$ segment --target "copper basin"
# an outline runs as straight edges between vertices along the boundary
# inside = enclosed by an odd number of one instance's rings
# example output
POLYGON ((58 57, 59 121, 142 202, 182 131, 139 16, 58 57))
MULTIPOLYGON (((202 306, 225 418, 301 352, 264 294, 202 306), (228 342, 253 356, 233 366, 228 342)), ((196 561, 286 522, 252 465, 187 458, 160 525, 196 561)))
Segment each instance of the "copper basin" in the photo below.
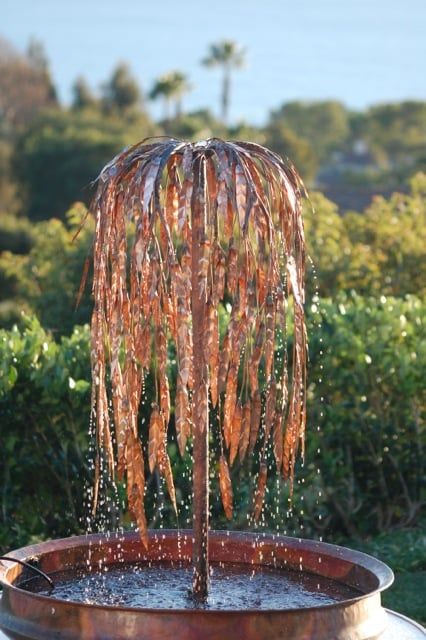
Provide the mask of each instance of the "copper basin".
MULTIPOLYGON (((233 532, 210 532, 209 553, 212 561, 250 564, 289 568, 299 571, 301 564, 304 571, 331 578, 361 591, 360 596, 331 604, 299 609, 275 610, 178 610, 118 607, 68 602, 24 590, 18 586, 33 575, 18 563, 0 562, 0 578, 3 588, 0 610, 0 627, 15 638, 83 640, 276 640, 376 640, 385 632, 387 616, 381 605, 380 592, 393 582, 393 573, 385 564, 365 554, 329 544, 274 535, 233 532)), ((192 554, 192 531, 183 531, 178 535, 176 531, 150 531, 150 549, 146 552, 136 533, 82 536, 47 542, 23 548, 8 554, 19 560, 36 562, 38 567, 53 577, 56 571, 86 567, 88 559, 92 563, 116 564, 120 556, 126 562, 177 560, 190 561, 192 554)))

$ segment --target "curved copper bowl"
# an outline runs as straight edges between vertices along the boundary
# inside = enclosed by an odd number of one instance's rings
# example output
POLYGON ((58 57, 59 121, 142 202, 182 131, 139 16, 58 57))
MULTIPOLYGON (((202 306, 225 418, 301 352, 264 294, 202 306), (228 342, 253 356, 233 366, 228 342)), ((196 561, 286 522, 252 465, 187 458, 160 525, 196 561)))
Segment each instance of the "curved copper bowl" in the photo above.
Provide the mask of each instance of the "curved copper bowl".
MULTIPOLYGON (((329 544, 266 534, 259 535, 235 532, 210 532, 209 555, 212 561, 252 564, 299 569, 301 563, 304 571, 328 577, 358 589, 363 595, 329 605, 289 610, 178 610, 116 607, 67 602, 20 589, 19 584, 31 577, 29 571, 16 563, 0 564, 0 578, 4 588, 0 611, 0 628, 19 637, 47 640, 53 638, 95 640, 202 640, 373 640, 380 637, 386 626, 386 615, 380 601, 380 592, 393 582, 393 572, 381 562, 365 554, 329 544)), ((145 551, 136 533, 82 536, 47 542, 20 549, 9 554, 18 559, 36 561, 42 570, 51 575, 57 571, 86 567, 87 562, 113 564, 121 557, 126 562, 150 560, 190 560, 192 552, 191 531, 160 531, 151 531, 149 550, 145 551)))

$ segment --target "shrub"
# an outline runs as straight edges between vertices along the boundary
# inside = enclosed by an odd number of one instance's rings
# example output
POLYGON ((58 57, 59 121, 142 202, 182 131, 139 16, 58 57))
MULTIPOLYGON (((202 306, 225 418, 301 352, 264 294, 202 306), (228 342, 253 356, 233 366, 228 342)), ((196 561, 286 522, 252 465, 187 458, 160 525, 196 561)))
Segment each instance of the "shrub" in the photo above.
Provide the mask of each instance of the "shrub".
POLYGON ((35 537, 60 536, 78 530, 82 514, 83 481, 88 477, 87 446, 87 427, 89 419, 89 353, 88 330, 76 327, 70 337, 63 338, 58 345, 42 328, 36 318, 25 317, 25 328, 21 331, 15 327, 10 331, 0 331, 0 449, 2 508, 0 518, 0 548, 20 545, 35 537))
POLYGON ((340 283, 348 290, 352 288, 363 294, 404 295, 408 293, 418 294, 425 291, 426 271, 426 174, 418 173, 410 180, 410 190, 409 194, 393 193, 389 199, 377 196, 363 214, 348 214, 343 218, 345 228, 350 240, 350 249, 342 263, 340 283))
MULTIPOLYGON (((376 196, 370 206, 362 213, 352 213, 341 216, 336 205, 319 193, 312 193, 310 198, 315 212, 307 204, 305 211, 306 238, 309 254, 317 267, 319 292, 322 297, 335 296, 341 291, 350 292, 354 290, 363 295, 390 295, 403 296, 407 294, 423 295, 425 291, 426 275, 426 174, 419 173, 411 178, 409 194, 394 193, 388 199, 376 196)), ((311 266, 308 262, 308 284, 311 288, 314 283, 311 266)))
POLYGON ((36 313, 44 327, 51 330, 58 336, 70 333, 74 325, 87 322, 90 317, 90 283, 86 288, 80 304, 76 310, 76 302, 85 259, 90 252, 92 237, 92 227, 90 219, 75 241, 72 241, 86 213, 84 205, 77 203, 66 213, 66 223, 54 218, 34 225, 32 229, 33 247, 27 255, 17 255, 9 251, 4 251, 0 257, 0 278, 3 278, 13 292, 13 297, 18 300, 25 300, 26 305, 36 313))
POLYGON ((311 331, 311 392, 310 425, 321 424, 321 431, 316 435, 312 428, 308 440, 307 462, 313 459, 317 440, 321 450, 319 460, 330 529, 343 531, 352 536, 389 530, 416 522, 424 504, 422 444, 425 436, 426 394, 423 375, 426 370, 426 303, 412 296, 401 299, 382 296, 378 299, 353 296, 340 296, 336 304, 324 300, 315 314, 319 323, 311 331), (317 402, 323 396, 324 404, 317 402))

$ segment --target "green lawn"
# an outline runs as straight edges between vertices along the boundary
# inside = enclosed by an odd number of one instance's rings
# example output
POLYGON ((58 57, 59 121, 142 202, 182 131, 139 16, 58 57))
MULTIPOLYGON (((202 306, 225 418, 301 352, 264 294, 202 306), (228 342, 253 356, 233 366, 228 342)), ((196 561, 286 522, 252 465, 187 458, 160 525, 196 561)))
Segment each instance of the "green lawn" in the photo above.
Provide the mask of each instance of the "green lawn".
POLYGON ((384 605, 388 608, 399 612, 426 626, 426 571, 417 571, 415 572, 395 573, 395 582, 393 586, 383 594, 382 599, 384 605))
POLYGON ((426 626, 426 532, 424 528, 420 527, 383 534, 367 541, 348 541, 347 546, 361 550, 378 558, 390 566, 395 574, 395 581, 392 587, 383 593, 382 600, 384 606, 403 614, 426 626))

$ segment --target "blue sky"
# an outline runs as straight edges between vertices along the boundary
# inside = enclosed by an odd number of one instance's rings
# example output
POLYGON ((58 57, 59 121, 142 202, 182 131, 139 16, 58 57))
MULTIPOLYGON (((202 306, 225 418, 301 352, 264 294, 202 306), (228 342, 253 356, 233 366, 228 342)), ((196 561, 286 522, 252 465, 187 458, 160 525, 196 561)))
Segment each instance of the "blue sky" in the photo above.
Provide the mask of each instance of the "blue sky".
MULTIPOLYGON (((410 98, 426 99, 426 0, 301 0, 297 2, 286 0, 218 0, 208 3, 191 0, 171 1, 127 0, 121 3, 116 0, 71 0, 3 0, 1 34, 22 50, 31 36, 42 40, 48 53, 55 82, 63 101, 69 101, 71 85, 77 75, 83 74, 95 89, 107 78, 115 64, 120 60, 128 61, 146 93, 157 76, 171 69, 186 71, 195 89, 185 98, 185 107, 190 110, 209 105, 217 114, 219 107, 220 75, 218 70, 208 70, 200 66, 200 60, 206 53, 208 44, 223 38, 233 38, 247 48, 247 67, 235 73, 232 94, 231 119, 262 123, 270 110, 289 100, 337 98, 354 108, 362 108, 372 103, 410 98)), ((161 113, 158 105, 149 107, 155 117, 161 113)))

